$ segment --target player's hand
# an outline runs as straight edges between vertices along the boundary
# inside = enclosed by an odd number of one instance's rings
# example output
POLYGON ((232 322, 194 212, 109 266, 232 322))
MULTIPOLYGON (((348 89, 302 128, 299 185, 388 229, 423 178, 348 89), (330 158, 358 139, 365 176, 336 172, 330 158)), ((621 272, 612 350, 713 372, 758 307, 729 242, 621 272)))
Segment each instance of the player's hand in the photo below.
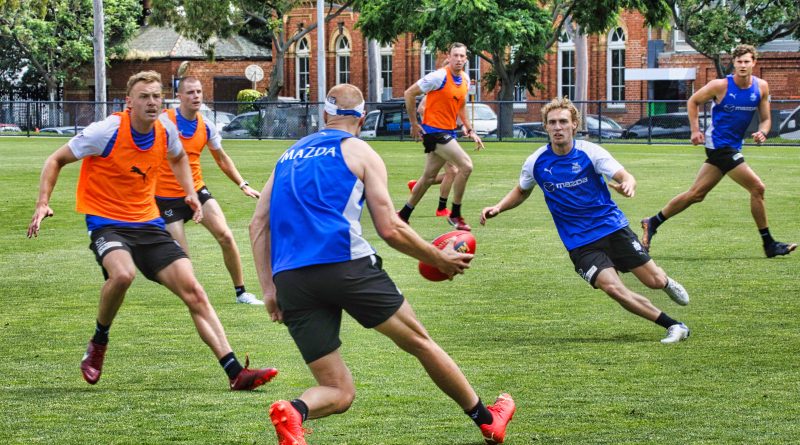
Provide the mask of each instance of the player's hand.
POLYGON ((693 131, 691 135, 691 141, 693 145, 699 145, 704 143, 704 134, 700 131, 693 131))
POLYGON ((53 210, 47 204, 41 205, 37 205, 33 215, 27 231, 27 238, 38 237, 38 234, 42 220, 48 217, 52 217, 54 214, 53 210))
POLYGON ((475 141, 476 145, 475 151, 479 151, 485 148, 485 147, 481 139, 475 131, 472 131, 469 136, 475 141))
POLYGON ((609 187, 618 193, 626 197, 631 198, 635 195, 635 189, 634 185, 629 182, 625 181, 621 183, 611 182, 607 183, 609 187))
POLYGON ((439 262, 436 266, 441 272, 447 275, 451 281, 456 274, 463 274, 465 269, 469 268, 469 263, 475 255, 458 252, 454 249, 455 237, 454 238, 449 239, 443 248, 439 252, 441 253, 439 262))
POLYGON ((481 225, 485 225, 488 218, 492 218, 496 216, 500 213, 500 208, 497 206, 493 206, 491 207, 486 207, 481 211, 480 220, 479 220, 481 225))
POLYGON ((242 187, 242 191, 245 195, 253 198, 258 199, 260 198, 260 192, 252 188, 248 185, 244 185, 246 186, 242 187))
POLYGON ((196 194, 193 194, 186 197, 185 201, 193 211, 193 219, 195 223, 200 223, 203 218, 202 206, 196 194))
POLYGON ((265 307, 270 316, 272 322, 283 323, 282 311, 278 308, 276 296, 274 293, 265 293, 263 296, 263 300, 265 304, 265 307))
POLYGON ((751 134, 751 136, 756 144, 759 145, 766 141, 767 137, 766 136, 762 131, 758 130, 757 132, 751 134))
POLYGON ((424 134, 424 131, 419 123, 413 123, 412 122, 410 132, 411 130, 411 137, 412 137, 414 141, 419 141, 421 138, 422 134, 424 134))

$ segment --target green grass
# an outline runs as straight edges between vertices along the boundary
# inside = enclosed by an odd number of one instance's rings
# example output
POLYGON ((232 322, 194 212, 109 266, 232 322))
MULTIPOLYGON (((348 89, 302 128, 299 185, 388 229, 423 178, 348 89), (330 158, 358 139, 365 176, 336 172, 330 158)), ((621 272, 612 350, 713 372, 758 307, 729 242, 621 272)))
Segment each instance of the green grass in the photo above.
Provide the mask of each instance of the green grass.
MULTIPOLYGON (((674 305, 663 292, 648 290, 629 275, 624 282, 694 329, 688 342, 672 346, 660 345, 663 329, 626 312, 575 274, 538 190, 524 205, 479 228, 476 218, 481 207, 495 203, 515 184, 522 161, 536 148, 529 144, 494 143, 473 156, 475 166, 463 208, 479 242, 472 269, 452 282, 432 283, 418 277, 415 261, 394 251, 379 240, 367 219, 364 233, 384 258, 386 269, 406 295, 432 336, 453 356, 487 404, 501 391, 513 393, 519 409, 509 429, 508 444, 797 443, 800 408, 798 255, 770 260, 764 259, 745 191, 726 178, 706 199, 663 226, 651 251, 657 263, 689 290, 693 302, 685 308, 674 305)), ((274 382, 253 393, 230 393, 222 370, 196 334, 184 305, 165 289, 138 276, 111 330, 111 341, 102 380, 94 387, 81 380, 78 364, 93 328, 102 276, 89 249, 82 216, 73 211, 78 164, 64 168, 51 203, 56 217, 45 220, 38 240, 24 237, 36 198, 39 173, 45 157, 66 139, 3 138, 0 210, 4 221, 0 234, 0 324, 3 359, 0 363, 0 443, 98 443, 275 444, 265 409, 274 399, 295 397, 314 382, 284 327, 270 323, 263 309, 236 305, 218 246, 201 226, 187 228, 196 273, 208 292, 240 358, 248 351, 255 364, 277 366, 282 372, 274 382)), ((311 444, 393 444, 480 445, 480 434, 454 403, 437 390, 414 359, 398 350, 385 338, 344 317, 342 354, 352 369, 357 388, 357 400, 346 414, 309 422, 311 444)), ((639 232, 638 219, 654 213, 674 195, 688 188, 704 157, 702 149, 685 146, 608 145, 609 150, 639 179, 635 199, 615 198, 639 232)), ((798 147, 749 147, 744 155, 766 183, 770 226, 778 240, 797 241, 800 234, 798 147)), ((205 155, 204 163, 208 185, 223 207, 241 249, 248 287, 258 291, 246 230, 255 202, 244 197, 205 155)), ((396 206, 407 196, 406 182, 420 173, 424 161, 420 144, 382 142, 374 144, 387 163, 396 206)), ((229 141, 225 146, 243 174, 256 187, 262 186, 285 142, 229 141)), ((412 218, 413 227, 428 240, 450 229, 443 220, 433 217, 437 192, 431 190, 412 218)))

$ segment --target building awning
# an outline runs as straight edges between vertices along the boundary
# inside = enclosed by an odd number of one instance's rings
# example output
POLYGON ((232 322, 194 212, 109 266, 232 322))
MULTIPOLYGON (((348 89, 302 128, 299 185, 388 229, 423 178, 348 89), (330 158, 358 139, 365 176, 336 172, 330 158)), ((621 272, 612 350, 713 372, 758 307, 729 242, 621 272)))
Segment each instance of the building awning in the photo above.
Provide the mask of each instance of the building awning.
POLYGON ((625 81, 638 80, 646 81, 667 80, 696 80, 696 68, 657 68, 637 69, 627 68, 625 71, 625 81))

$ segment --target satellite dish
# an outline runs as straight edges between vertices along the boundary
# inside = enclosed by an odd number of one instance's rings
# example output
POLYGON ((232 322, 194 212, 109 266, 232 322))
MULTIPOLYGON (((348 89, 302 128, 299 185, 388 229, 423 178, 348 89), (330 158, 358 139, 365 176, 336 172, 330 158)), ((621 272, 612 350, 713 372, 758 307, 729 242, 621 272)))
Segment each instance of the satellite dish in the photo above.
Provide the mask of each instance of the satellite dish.
POLYGON ((264 71, 260 66, 253 64, 250 65, 245 68, 245 77, 252 82, 256 82, 261 81, 264 77, 264 71))
POLYGON ((183 61, 179 66, 176 73, 177 77, 182 78, 185 74, 189 67, 190 63, 189 61, 183 61))

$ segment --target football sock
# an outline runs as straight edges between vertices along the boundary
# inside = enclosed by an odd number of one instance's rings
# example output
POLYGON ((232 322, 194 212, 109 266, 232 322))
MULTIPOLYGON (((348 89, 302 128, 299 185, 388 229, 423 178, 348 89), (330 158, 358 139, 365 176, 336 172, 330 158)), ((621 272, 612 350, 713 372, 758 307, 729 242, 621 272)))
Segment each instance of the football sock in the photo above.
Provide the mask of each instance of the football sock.
POLYGON ((680 324, 681 323, 673 319, 667 315, 663 312, 661 312, 661 313, 655 322, 657 324, 665 328, 669 328, 671 326, 676 324, 680 324))
POLYGON ((447 207, 447 197, 442 198, 440 196, 437 210, 441 211, 446 209, 447 207))
POLYGON ((309 408, 305 402, 299 399, 295 399, 289 402, 301 415, 302 421, 306 421, 309 412, 309 408))
POLYGON ((97 344, 104 345, 108 344, 109 338, 110 325, 106 326, 102 325, 99 321, 96 321, 96 329, 92 341, 97 344))
POLYGON ((767 246, 775 242, 770 233, 768 228, 763 228, 765 229, 759 229, 759 232, 761 236, 763 243, 764 246, 767 246))
POLYGON ((241 286, 234 286, 236 297, 242 296, 241 295, 246 292, 245 286, 243 285, 241 286))
POLYGON ((655 216, 651 217, 649 222, 653 229, 657 229, 660 225, 668 219, 660 210, 655 216))
POLYGON ((410 218, 411 214, 413 211, 414 207, 409 205, 407 202, 400 211, 399 215, 403 220, 407 220, 410 218))
POLYGON ((219 360, 220 365, 221 365, 230 379, 236 378, 243 369, 243 368, 236 358, 234 353, 230 352, 219 360))
POLYGON ((469 410, 465 410, 465 412, 478 426, 486 424, 491 424, 493 421, 493 417, 491 413, 485 407, 480 399, 479 400, 476 406, 469 410))
POLYGON ((457 204, 453 201, 450 218, 456 218, 461 216, 461 204, 457 204))

